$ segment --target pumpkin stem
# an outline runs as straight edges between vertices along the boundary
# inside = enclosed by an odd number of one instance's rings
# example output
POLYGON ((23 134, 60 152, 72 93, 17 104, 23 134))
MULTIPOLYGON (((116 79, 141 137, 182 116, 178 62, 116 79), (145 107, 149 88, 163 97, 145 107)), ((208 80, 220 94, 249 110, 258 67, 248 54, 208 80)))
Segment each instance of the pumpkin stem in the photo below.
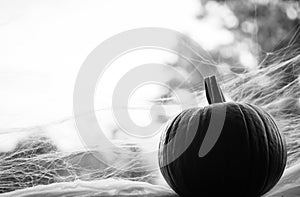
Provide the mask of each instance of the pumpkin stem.
POLYGON ((226 102, 223 94, 221 89, 220 88, 217 83, 216 78, 215 76, 205 77, 205 90, 207 99, 209 104, 218 103, 226 102))

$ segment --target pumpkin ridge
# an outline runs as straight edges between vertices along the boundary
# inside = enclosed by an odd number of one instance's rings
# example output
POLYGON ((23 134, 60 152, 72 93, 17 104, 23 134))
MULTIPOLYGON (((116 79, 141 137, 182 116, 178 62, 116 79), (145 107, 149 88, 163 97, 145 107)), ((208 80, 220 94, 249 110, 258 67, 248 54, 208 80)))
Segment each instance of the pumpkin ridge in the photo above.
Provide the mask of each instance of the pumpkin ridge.
POLYGON ((280 178, 279 176, 279 180, 280 179, 284 172, 285 167, 287 162, 287 154, 286 154, 287 152, 286 143, 285 139, 283 135, 280 135, 281 141, 283 145, 283 147, 281 147, 282 151, 282 157, 284 161, 284 166, 283 164, 281 169, 282 171, 280 178))
POLYGON ((281 151, 280 158, 281 162, 282 160, 284 161, 284 165, 279 166, 278 164, 277 168, 277 173, 278 171, 280 172, 279 176, 277 176, 274 180, 274 185, 278 182, 282 175, 284 170, 284 166, 286 165, 285 151, 284 148, 285 148, 283 136, 281 136, 280 131, 272 116, 271 115, 266 113, 267 116, 269 120, 270 121, 272 122, 277 131, 278 132, 274 132, 274 133, 276 136, 280 144, 279 146, 277 143, 277 149, 280 149, 281 151))
MULTIPOLYGON (((270 166, 271 162, 270 161, 270 156, 271 152, 270 150, 269 133, 270 135, 269 129, 266 124, 265 121, 261 115, 259 110, 257 108, 250 104, 246 104, 254 110, 260 119, 264 127, 265 136, 266 136, 268 157, 268 165, 266 166, 270 166)), ((267 170, 267 174, 265 182, 263 186, 263 189, 260 194, 261 195, 265 194, 269 189, 270 187, 270 182, 269 184, 270 178, 270 173, 271 175, 270 169, 272 168, 268 167, 267 170)))
MULTIPOLYGON (((269 166, 268 171, 269 171, 267 184, 265 187, 265 191, 261 194, 263 194, 270 190, 277 182, 277 180, 275 183, 275 179, 276 181, 278 177, 276 176, 278 171, 275 171, 279 169, 279 164, 278 164, 275 162, 269 162, 269 166)), ((270 121, 271 117, 264 111, 254 106, 252 107, 256 109, 256 110, 263 121, 266 129, 267 129, 266 132, 268 136, 268 138, 274 138, 278 140, 277 136, 273 136, 276 135, 277 132, 271 132, 269 129, 269 127, 266 128, 266 122, 269 121, 270 121), (260 115, 262 114, 266 115, 264 116, 260 115)), ((274 150, 272 149, 273 145, 269 143, 273 142, 273 140, 270 140, 268 139, 268 144, 270 148, 269 151, 269 159, 271 153, 273 155, 274 150), (271 152, 270 150, 271 148, 271 152)), ((274 128, 278 130, 276 124, 275 125, 276 127, 274 128)), ((274 149, 277 151, 278 149, 279 148, 274 149)))
MULTIPOLYGON (((185 149, 178 158, 177 157, 173 164, 173 165, 177 166, 172 169, 178 169, 178 167, 185 168, 186 161, 185 160, 184 154, 188 149, 188 147, 186 147, 186 143, 184 141, 183 146, 185 149), (179 159, 180 158, 182 159, 179 159)), ((180 120, 180 122, 185 122, 180 124, 185 126, 187 128, 189 128, 189 123, 191 117, 188 114, 197 109, 192 108, 191 109, 187 109, 185 114, 184 115, 180 120), (186 121, 187 118, 189 121, 186 121), (188 123, 184 123, 187 122, 189 122, 188 123)), ((184 174, 180 173, 180 174, 173 172, 178 178, 181 177, 181 179, 185 180, 184 174)), ((178 139, 181 140, 185 140, 189 134, 189 132, 186 132, 184 134, 184 139, 178 139)), ((179 147, 175 147, 175 142, 174 145, 173 150, 174 150, 179 147)), ((182 193, 187 193, 186 191, 182 191, 182 193)), ((185 185, 186 183, 185 184, 184 180, 182 184, 185 185)), ((182 186, 178 188, 185 188, 187 187, 182 187, 182 186)), ((189 130, 187 129, 186 129, 186 131, 189 130)), ((180 132, 179 130, 178 132, 180 132)), ((179 183, 181 183, 180 181, 179 183)))
MULTIPOLYGON (((195 109, 195 111, 191 111, 192 115, 188 118, 187 128, 190 128, 192 121, 191 121, 195 116, 199 116, 198 124, 197 126, 201 125, 200 124, 200 118, 202 115, 202 111, 203 113, 204 109, 202 110, 199 110, 195 109)), ((184 145, 185 148, 186 146, 186 151, 188 149, 191 144, 192 146, 193 141, 195 140, 195 136, 192 137, 194 138, 189 142, 187 143, 187 138, 188 139, 189 139, 188 137, 190 133, 189 132, 185 132, 184 145), (187 144, 188 144, 188 148, 187 145, 187 144)), ((198 133, 196 131, 195 135, 198 133)))
MULTIPOLYGON (((264 131, 263 132, 261 135, 257 134, 258 138, 261 136, 264 136, 264 143, 262 144, 268 144, 268 140, 265 128, 265 123, 264 125, 263 121, 259 115, 259 112, 258 112, 253 108, 251 104, 245 103, 245 107, 246 106, 250 109, 251 109, 254 114, 260 121, 259 123, 262 124, 259 126, 263 126, 264 129, 260 129, 264 131)), ((266 171, 264 177, 265 177, 262 185, 259 192, 259 195, 261 195, 263 194, 265 190, 265 186, 268 180, 269 175, 269 171, 266 171)), ((269 147, 267 146, 265 146, 268 157, 266 159, 266 168, 268 168, 270 160, 269 149, 269 147)), ((253 124, 255 128, 255 131, 259 131, 258 127, 257 129, 257 124, 253 124)), ((258 141, 259 147, 263 146, 262 145, 261 142, 263 141, 259 140, 258 141)))
MULTIPOLYGON (((253 147, 252 146, 251 140, 253 140, 250 134, 249 133, 249 124, 247 120, 246 115, 243 109, 242 110, 243 105, 239 104, 237 104, 238 107, 240 111, 241 115, 243 118, 245 126, 245 131, 247 136, 249 140, 248 145, 248 150, 250 153, 248 159, 249 160, 248 162, 252 164, 252 165, 247 165, 249 166, 248 169, 250 169, 246 172, 248 172, 246 180, 247 184, 245 187, 248 185, 249 185, 250 179, 250 173, 253 173, 253 156, 253 152, 251 151, 253 147)), ((243 193, 242 196, 246 196, 247 194, 248 193, 243 193)), ((243 191, 248 192, 247 190, 243 190, 243 191)))
MULTIPOLYGON (((284 161, 284 165, 281 165, 277 167, 277 171, 281 172, 280 173, 274 180, 274 185, 279 181, 283 173, 286 163, 286 159, 284 157, 284 153, 285 151, 283 147, 284 146, 283 144, 283 140, 280 133, 279 134, 279 129, 277 128, 278 130, 278 132, 275 132, 275 133, 277 137, 277 139, 279 139, 280 146, 278 145, 277 144, 277 149, 280 149, 281 150, 280 159, 282 161, 284 161)), ((277 126, 275 123, 276 128, 277 126)), ((272 118, 271 120, 273 121, 272 118)))
MULTIPOLYGON (((179 186, 181 185, 178 185, 179 182, 174 181, 174 179, 178 179, 177 174, 177 173, 172 170, 177 168, 172 167, 174 164, 175 166, 178 158, 174 159, 174 156, 174 151, 176 147, 175 148, 176 136, 177 132, 173 132, 178 130, 177 129, 179 127, 181 127, 181 123, 183 118, 187 112, 187 110, 185 110, 176 117, 177 118, 176 121, 172 125, 172 129, 170 133, 175 134, 170 138, 172 139, 168 138, 168 143, 172 140, 173 140, 172 145, 172 147, 168 146, 166 147, 171 148, 172 152, 167 151, 167 154, 172 154, 171 158, 175 160, 172 161, 168 166, 167 164, 168 169, 168 173, 172 183, 172 188, 175 192, 179 194, 182 194, 185 193, 177 188, 184 188, 179 186), (176 129, 173 128, 174 127, 176 127, 176 129), (177 177, 172 177, 175 176, 177 177)), ((170 157, 167 155, 167 159, 168 158, 170 157)), ((169 162, 168 160, 167 162, 169 162)))
MULTIPOLYGON (((270 168, 269 166, 268 171, 268 179, 266 187, 265 185, 265 190, 262 194, 266 193, 268 191, 273 187, 274 183, 272 182, 271 181, 275 173, 272 173, 272 171, 271 164, 273 167, 274 163, 271 161, 269 161, 270 168)), ((273 141, 269 139, 273 136, 271 136, 272 133, 270 131, 268 126, 266 129, 266 122, 267 121, 263 120, 265 126, 268 139, 269 151, 269 159, 271 156, 270 154, 272 154, 272 150, 270 150, 270 146, 272 148, 273 145, 269 143, 273 141)), ((278 168, 278 164, 277 166, 275 161, 275 166, 272 168, 278 168)), ((262 119, 264 118, 259 114, 262 119)))
MULTIPOLYGON (((259 139, 259 134, 256 132, 258 131, 256 126, 257 125, 253 124, 253 119, 252 121, 253 116, 257 116, 256 113, 254 114, 249 113, 248 110, 252 110, 250 111, 255 112, 254 110, 247 105, 246 104, 242 104, 240 105, 244 115, 245 115, 246 121, 248 128, 248 131, 250 131, 255 134, 251 135, 249 132, 249 140, 251 148, 251 164, 252 162, 250 176, 249 182, 250 180, 251 185, 253 184, 256 186, 254 187, 259 187, 259 184, 260 183, 257 183, 257 180, 261 179, 261 174, 257 174, 254 170, 257 166, 258 163, 261 163, 261 159, 258 157, 260 156, 256 157, 254 156, 257 155, 258 147, 261 146, 261 141, 257 140, 259 139), (249 129, 250 128, 256 128, 254 129, 249 129), (255 150, 255 152, 252 151, 255 150), (257 185, 254 184, 258 184, 258 185, 257 185)), ((254 195, 258 195, 262 192, 260 191, 264 188, 261 186, 260 186, 260 190, 254 195)))
MULTIPOLYGON (((206 121, 206 117, 208 119, 210 119, 211 113, 210 109, 207 105, 206 107, 194 111, 194 114, 198 116, 198 127, 194 137, 193 138, 188 148, 187 149, 187 154, 190 149, 198 150, 196 151, 197 153, 202 144, 204 139, 204 137, 199 137, 201 134, 205 136, 207 131, 207 128, 203 126, 202 128, 199 128, 199 125, 205 125, 201 123, 206 121), (203 132, 199 132, 199 129, 203 130, 201 131, 203 132), (196 141, 198 138, 199 142, 196 141), (206 116, 204 115, 205 113, 206 115, 206 116)), ((188 162, 188 157, 187 155, 183 155, 183 162, 187 164, 189 166, 185 166, 187 169, 187 174, 189 174, 193 173, 191 170, 196 168, 193 166, 197 165, 197 162, 188 162)), ((193 187, 195 187, 195 183, 192 183, 191 188, 187 187, 188 188, 193 190, 193 187)), ((189 193, 189 195, 196 195, 193 193, 189 193)), ((196 157, 197 159, 201 159, 197 155, 196 157)), ((201 189, 201 186, 198 188, 201 189)))
POLYGON ((273 118, 270 114, 266 114, 271 117, 270 119, 276 127, 278 131, 277 135, 280 140, 279 139, 281 146, 280 145, 281 153, 281 161, 285 161, 284 162, 283 166, 282 164, 280 170, 281 172, 280 177, 279 175, 276 182, 278 182, 280 179, 284 171, 286 165, 287 157, 286 150, 287 152, 286 147, 286 143, 284 135, 282 134, 281 133, 276 123, 273 118))
MULTIPOLYGON (((178 178, 180 178, 184 181, 186 177, 182 173, 178 174, 178 172, 174 172, 174 169, 182 168, 186 168, 188 166, 184 165, 187 163, 188 164, 185 159, 185 155, 184 157, 185 152, 187 152, 189 147, 187 147, 186 148, 186 144, 184 141, 184 146, 183 146, 185 149, 172 164, 172 165, 176 166, 172 168, 173 170, 173 174, 175 174, 178 180, 178 178)), ((183 124, 184 125, 186 129, 183 130, 188 131, 190 118, 192 113, 196 110, 197 112, 200 110, 195 109, 197 108, 190 108, 186 110, 185 111, 185 112, 181 118, 180 121, 181 128, 183 124), (188 119, 189 121, 186 120, 188 119), (186 123, 187 122, 189 123, 186 123)), ((184 134, 183 132, 183 137, 178 140, 185 140, 190 133, 189 132, 185 132, 184 134), (182 139, 183 138, 185 139, 182 139)), ((179 182, 177 183, 182 183, 181 187, 179 185, 179 188, 182 188, 186 189, 188 187, 182 187, 182 185, 186 185, 187 184, 183 181, 184 182, 179 182)), ((184 190, 179 193, 185 194, 189 192, 184 190)), ((175 147, 175 142, 173 145, 173 150, 177 149, 179 147, 175 147)), ((195 137, 195 135, 192 141, 189 145, 190 146, 192 143, 195 137)), ((178 132, 180 132, 179 130, 178 132)), ((178 184, 177 185, 178 187, 178 184)))
POLYGON ((162 154, 159 158, 163 160, 163 166, 160 170, 164 177, 166 174, 164 173, 167 173, 167 176, 171 178, 166 180, 166 181, 176 193, 181 193, 177 188, 179 187, 174 187, 174 185, 176 185, 176 183, 171 175, 170 170, 171 170, 169 165, 166 165, 166 163, 170 162, 168 161, 170 150, 167 148, 170 146, 166 146, 164 145, 168 145, 171 140, 174 136, 173 134, 172 136, 170 135, 175 133, 171 131, 175 131, 174 126, 174 125, 178 125, 180 118, 182 115, 183 114, 178 114, 172 121, 172 123, 166 128, 167 132, 165 132, 165 137, 164 135, 161 137, 165 138, 161 141, 162 143, 162 150, 163 148, 162 154), (163 170, 164 167, 167 170, 163 170), (163 150, 166 149, 166 151, 163 150), (167 155, 164 155, 165 154, 167 155))
MULTIPOLYGON (((184 154, 183 152, 182 159, 182 167, 186 167, 187 169, 187 174, 191 173, 189 171, 190 168, 191 170, 191 167, 187 165, 190 165, 187 159, 184 154)), ((202 116, 203 111, 204 109, 202 110, 196 110, 195 115, 198 116, 199 116, 198 125, 199 127, 200 123, 200 119, 202 116)), ((193 142, 196 138, 197 133, 199 128, 198 127, 194 137, 187 148, 186 149, 187 152, 190 146, 192 146, 193 142)), ((186 132, 185 135, 184 141, 185 140, 184 144, 185 148, 187 146, 186 139, 188 138, 188 134, 190 133, 186 132)), ((190 116, 187 127, 190 128, 191 118, 192 120, 193 116, 190 116)), ((185 177, 181 177, 184 178, 185 180, 185 177)), ((193 164, 194 163, 190 164, 193 165, 193 164)))
POLYGON ((169 130, 171 131, 169 132, 167 132, 167 143, 164 144, 166 144, 170 142, 176 134, 176 133, 172 131, 176 130, 173 128, 175 127, 177 128, 179 124, 181 119, 186 112, 187 111, 183 111, 183 112, 177 115, 172 121, 172 123, 168 129, 169 130))

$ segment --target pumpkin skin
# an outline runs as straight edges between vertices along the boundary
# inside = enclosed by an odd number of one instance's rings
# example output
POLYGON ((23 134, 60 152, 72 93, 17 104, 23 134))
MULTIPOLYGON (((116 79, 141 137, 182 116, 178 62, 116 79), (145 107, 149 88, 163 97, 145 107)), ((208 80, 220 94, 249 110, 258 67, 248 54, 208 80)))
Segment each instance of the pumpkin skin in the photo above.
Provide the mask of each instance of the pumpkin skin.
POLYGON ((165 131, 162 135, 159 147, 159 164, 161 172, 166 181, 173 190, 181 196, 239 196, 254 197, 263 195, 271 189, 279 180, 285 168, 287 156, 285 141, 272 117, 266 112, 254 105, 248 104, 229 102, 223 103, 222 102, 209 105, 203 108, 193 108, 185 110, 172 120, 165 131), (199 157, 198 153, 207 131, 213 109, 226 107, 226 112, 225 121, 221 133, 212 149, 203 157, 199 157), (177 157, 175 154, 191 140, 185 151, 177 157), (191 133, 193 125, 198 125, 198 129, 194 129, 195 133, 191 133), (167 144, 172 140, 172 144, 167 147, 167 144))

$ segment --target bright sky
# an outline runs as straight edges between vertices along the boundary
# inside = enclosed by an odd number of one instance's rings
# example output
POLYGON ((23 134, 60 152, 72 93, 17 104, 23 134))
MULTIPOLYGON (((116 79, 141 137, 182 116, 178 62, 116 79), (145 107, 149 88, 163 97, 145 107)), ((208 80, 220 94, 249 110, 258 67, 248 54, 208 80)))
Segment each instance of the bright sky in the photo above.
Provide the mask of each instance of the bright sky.
POLYGON ((0 128, 6 128, 27 126, 49 122, 67 117, 72 115, 72 98, 75 79, 81 65, 89 53, 104 40, 123 31, 141 27, 163 27, 173 29, 184 33, 197 35, 197 21, 195 17, 200 10, 200 5, 197 0, 186 1, 182 0, 130 0, 126 1, 120 0, 38 0, 0 0, 0 103, 0 128))

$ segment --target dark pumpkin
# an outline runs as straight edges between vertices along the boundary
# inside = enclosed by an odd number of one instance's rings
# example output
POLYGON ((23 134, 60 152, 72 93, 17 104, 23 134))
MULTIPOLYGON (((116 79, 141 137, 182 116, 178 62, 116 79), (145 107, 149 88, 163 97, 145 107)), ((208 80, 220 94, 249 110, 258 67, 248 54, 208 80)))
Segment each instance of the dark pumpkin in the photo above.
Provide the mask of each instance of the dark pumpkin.
MULTIPOLYGON (((216 82, 215 77, 205 78, 205 84, 207 96, 210 105, 203 108, 193 108, 185 110, 172 120, 166 130, 162 135, 159 148, 159 163, 161 172, 166 181, 175 192, 182 196, 237 196, 241 197, 248 196, 254 197, 263 195, 273 187, 279 180, 284 170, 287 157, 285 142, 276 125, 272 117, 266 112, 254 105, 231 102, 225 102, 223 95, 216 82), (199 149, 205 144, 204 140, 212 140, 205 138, 208 128, 211 121, 212 113, 218 113, 218 109, 225 109, 226 109, 224 117, 224 123, 219 136, 213 134, 209 137, 215 137, 215 144, 205 155, 199 156, 199 149), (193 128, 196 124, 198 128, 193 128)), ((212 121, 212 125, 217 124, 212 121)))

